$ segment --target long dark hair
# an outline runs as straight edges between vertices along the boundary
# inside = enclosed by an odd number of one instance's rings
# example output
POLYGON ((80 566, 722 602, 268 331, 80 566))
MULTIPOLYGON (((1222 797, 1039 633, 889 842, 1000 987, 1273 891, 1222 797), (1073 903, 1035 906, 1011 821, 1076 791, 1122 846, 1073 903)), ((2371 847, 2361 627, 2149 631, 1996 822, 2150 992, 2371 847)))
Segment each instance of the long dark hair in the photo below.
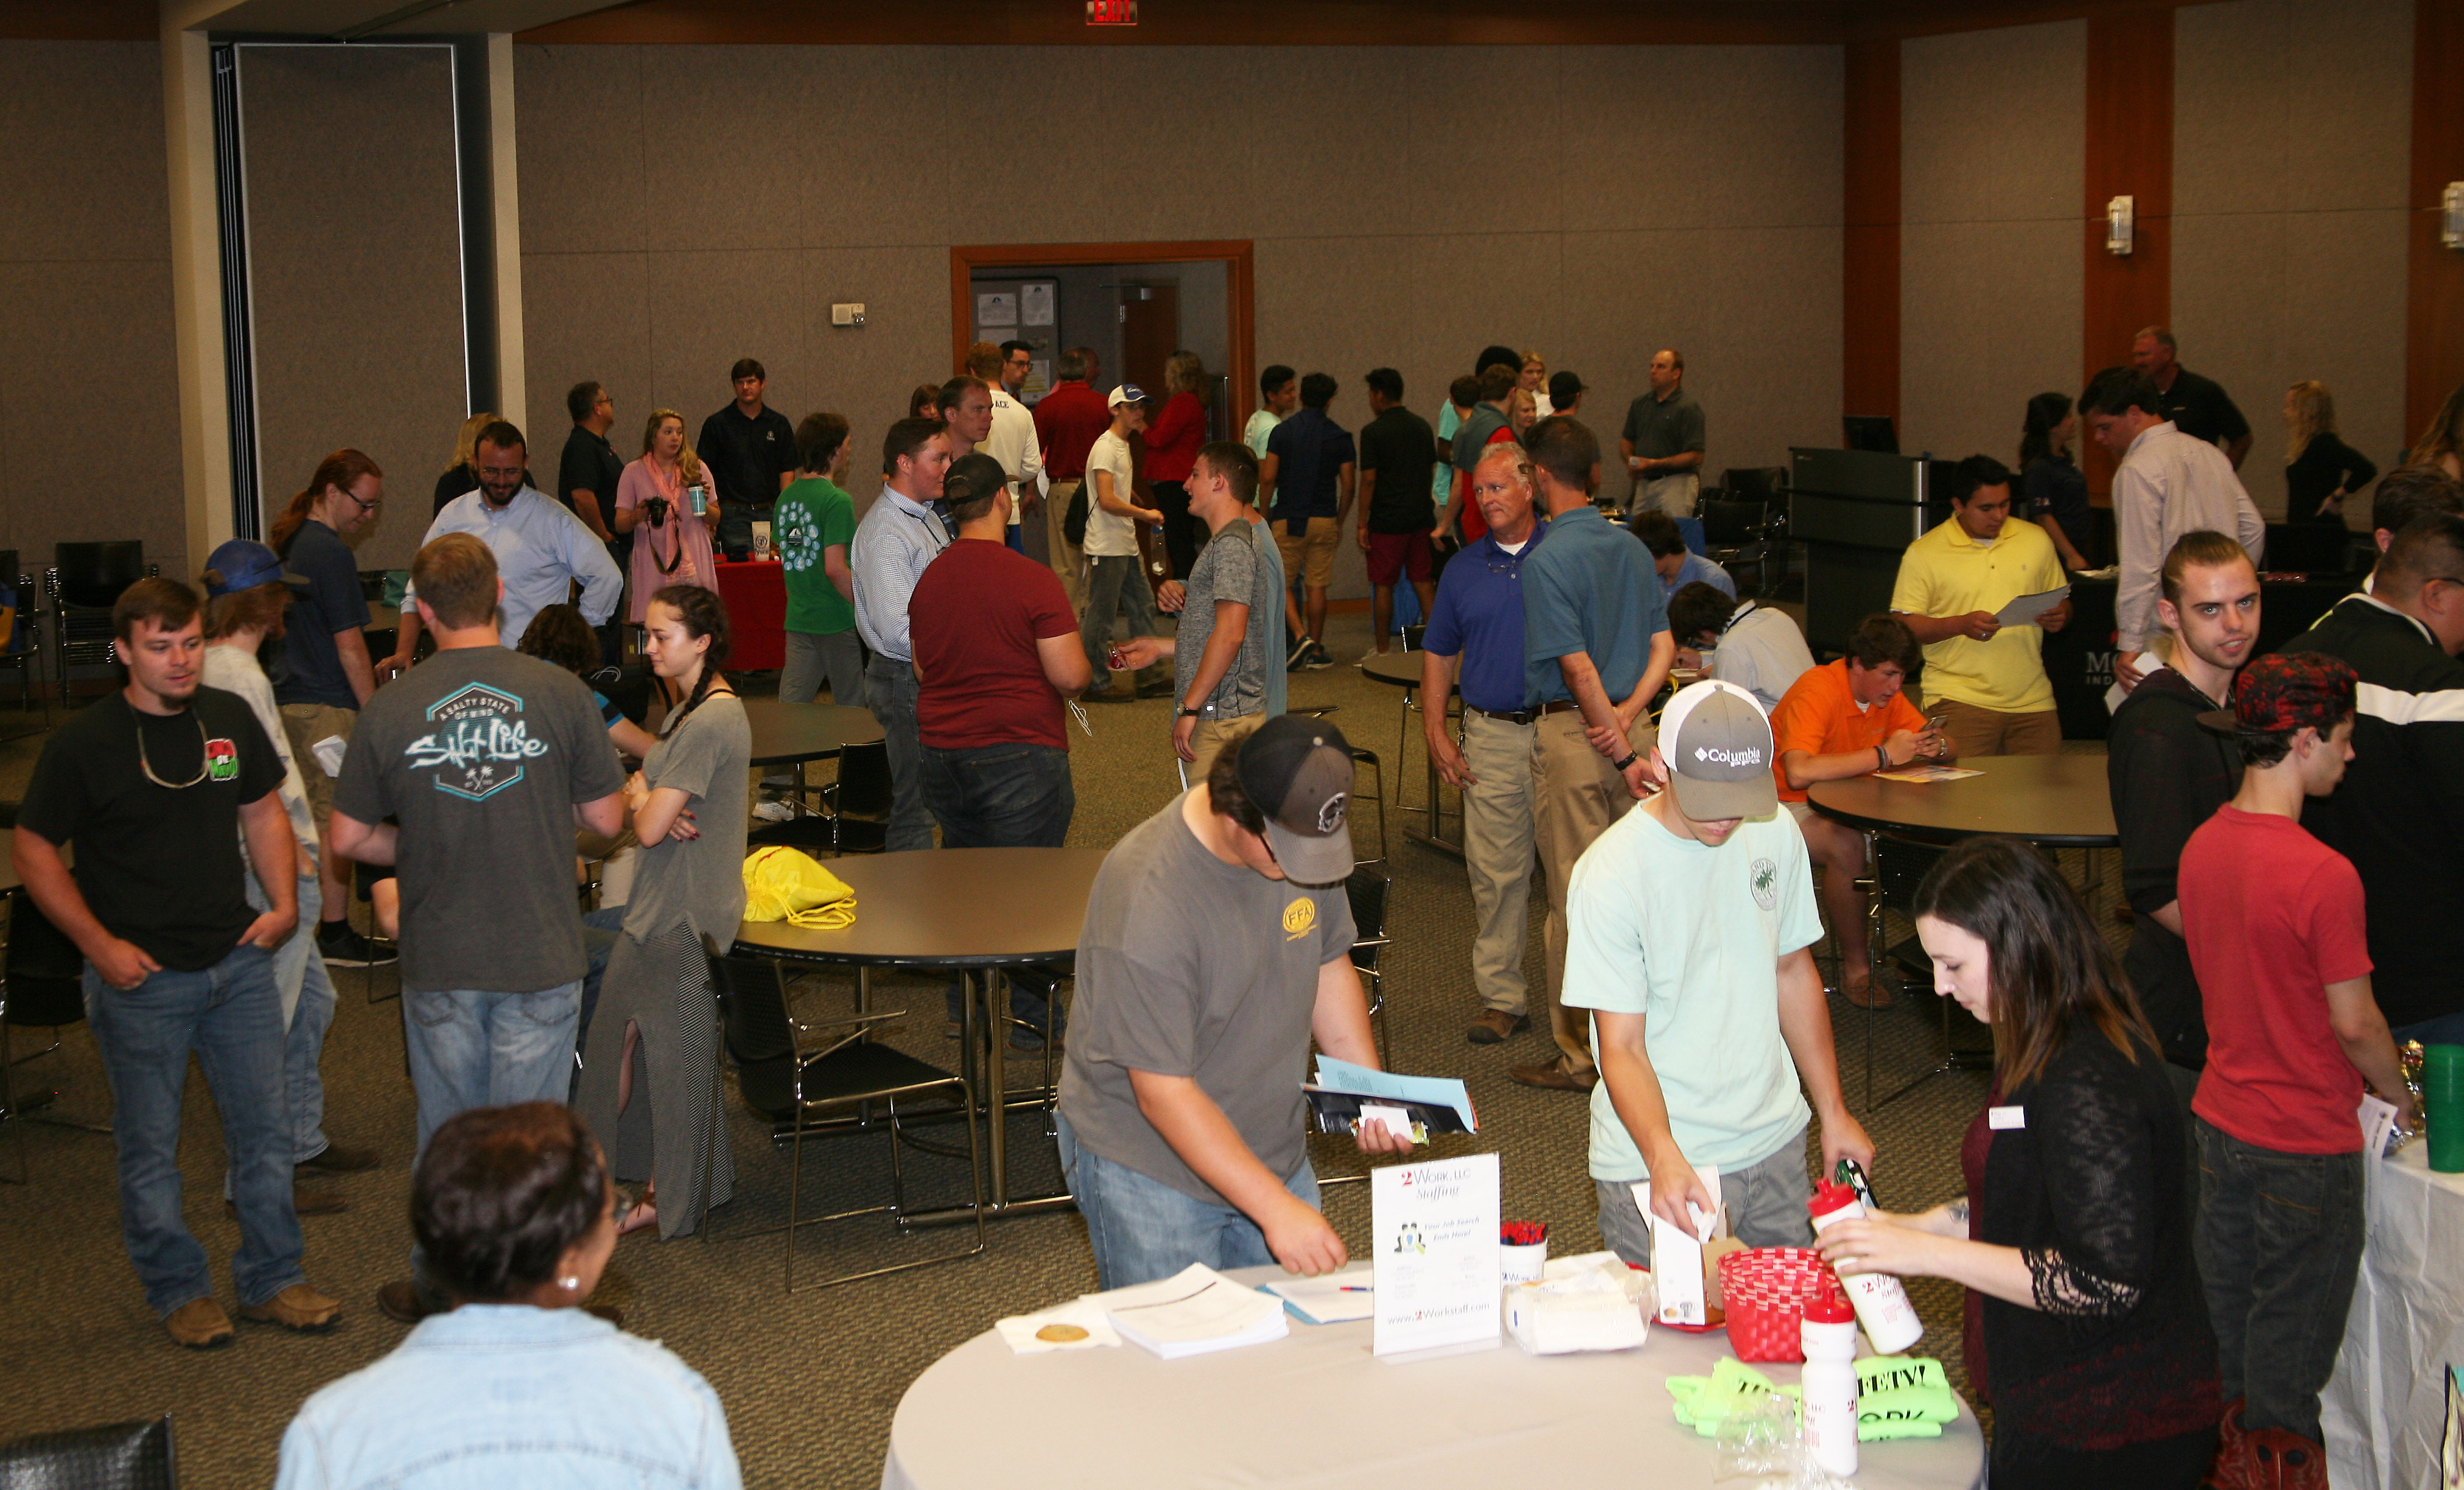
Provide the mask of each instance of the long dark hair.
POLYGON ((372 475, 382 477, 382 471, 372 459, 356 449, 347 448, 331 452, 319 463, 306 488, 294 495, 273 523, 268 536, 270 548, 287 559, 290 546, 314 507, 329 487, 347 493, 360 478, 372 475))
POLYGON ((2078 1023, 2087 1023, 2134 1063, 2142 1043, 2152 1052, 2158 1043, 2116 957, 2096 931, 2077 893, 2043 851, 2017 839, 1982 836, 1963 841, 1935 865, 1919 887, 1914 913, 1955 926, 1985 942, 1988 952, 1996 1080, 2005 1094, 2037 1079, 2078 1023))
POLYGON ((691 638, 709 638, 710 645, 703 660, 701 672, 683 705, 666 721, 661 736, 671 735, 685 718, 706 699, 731 649, 732 628, 726 605, 718 593, 694 584, 666 585, 651 596, 649 604, 666 604, 676 611, 691 638))
POLYGON ((2033 397, 2027 405, 2022 438, 2018 453, 2018 468, 2023 473, 2034 461, 2052 455, 2052 433, 2071 413, 2073 405, 2070 396, 2057 391, 2048 391, 2033 397))

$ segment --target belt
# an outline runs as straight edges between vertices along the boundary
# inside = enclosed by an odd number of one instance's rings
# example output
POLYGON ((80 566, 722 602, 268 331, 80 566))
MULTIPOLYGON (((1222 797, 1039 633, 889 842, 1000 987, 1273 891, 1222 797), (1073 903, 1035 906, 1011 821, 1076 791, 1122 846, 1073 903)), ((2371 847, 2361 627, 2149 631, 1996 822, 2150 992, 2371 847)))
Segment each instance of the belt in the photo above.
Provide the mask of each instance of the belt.
POLYGON ((1466 712, 1496 721, 1525 728, 1532 724, 1537 716, 1537 712, 1529 710, 1505 712, 1487 711, 1466 704, 1463 706, 1466 712))
POLYGON ((1560 700, 1544 703, 1534 712, 1536 715, 1551 715, 1567 712, 1579 712, 1580 704, 1570 700, 1560 700))

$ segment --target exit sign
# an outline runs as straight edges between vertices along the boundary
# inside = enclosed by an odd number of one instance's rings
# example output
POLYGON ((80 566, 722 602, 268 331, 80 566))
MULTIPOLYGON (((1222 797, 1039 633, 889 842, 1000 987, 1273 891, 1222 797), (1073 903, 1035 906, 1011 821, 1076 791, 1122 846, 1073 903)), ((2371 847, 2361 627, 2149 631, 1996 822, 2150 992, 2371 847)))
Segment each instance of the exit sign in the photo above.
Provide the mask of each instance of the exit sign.
POLYGON ((1090 26, 1133 26, 1137 24, 1138 14, 1137 0, 1087 0, 1087 24, 1090 26))

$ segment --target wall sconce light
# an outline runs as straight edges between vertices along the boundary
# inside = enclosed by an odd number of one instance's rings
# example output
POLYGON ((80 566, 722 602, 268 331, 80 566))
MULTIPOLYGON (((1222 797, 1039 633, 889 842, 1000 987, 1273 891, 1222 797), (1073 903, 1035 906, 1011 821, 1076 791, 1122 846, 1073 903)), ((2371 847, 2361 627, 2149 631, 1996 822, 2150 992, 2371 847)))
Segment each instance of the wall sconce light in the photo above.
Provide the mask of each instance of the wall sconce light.
POLYGON ((2451 182, 2444 187, 2442 198, 2441 244, 2452 250, 2464 250, 2464 182, 2451 182))
POLYGON ((2107 252, 2116 256, 2129 256, 2133 252, 2135 233, 2134 197, 2127 195, 2118 195, 2109 200, 2106 210, 2107 229, 2105 246, 2107 252))

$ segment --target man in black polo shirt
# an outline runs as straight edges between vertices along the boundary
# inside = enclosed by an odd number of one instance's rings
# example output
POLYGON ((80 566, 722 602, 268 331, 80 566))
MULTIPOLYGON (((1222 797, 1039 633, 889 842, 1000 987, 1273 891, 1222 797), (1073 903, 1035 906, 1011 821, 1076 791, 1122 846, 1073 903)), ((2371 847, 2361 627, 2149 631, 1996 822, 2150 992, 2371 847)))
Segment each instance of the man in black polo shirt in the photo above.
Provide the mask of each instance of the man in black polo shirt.
POLYGON ((1385 656, 1390 648, 1395 587, 1398 580, 1408 580, 1418 597, 1423 623, 1429 616, 1436 590, 1433 566, 1435 436, 1427 422, 1403 405, 1403 382, 1397 370, 1381 366, 1365 375, 1374 417, 1358 434, 1361 517, 1358 536, 1373 588, 1374 655, 1385 656))
POLYGON ((2380 559, 2370 593, 2350 596, 2285 649, 2325 651, 2352 665, 2361 684, 2351 762, 2333 795, 2307 800, 2302 825, 2354 864, 2365 891, 2372 990, 2397 1042, 2464 1043, 2464 998, 2455 976, 2464 957, 2464 517, 2434 512, 2408 523, 2380 559))
POLYGON ((2218 383, 2182 368, 2176 360, 2176 340, 2167 327, 2150 326, 2139 332, 2133 341, 2131 363, 2155 383, 2163 404, 2162 414, 2183 433, 2220 447, 2237 471, 2252 445, 2252 431, 2245 418, 2218 383))
POLYGON ((1695 515, 1705 444, 1705 413, 1683 387, 1684 362, 1681 352, 1664 348, 1655 355, 1649 368, 1650 390, 1631 403, 1619 443, 1633 484, 1628 513, 1653 509, 1680 518, 1695 515))
POLYGON ((68 718, 45 744, 13 833, 13 861, 34 904, 84 954, 82 984, 90 1029, 112 1089, 123 1240, 151 1304, 177 1344, 201 1349, 230 1342, 233 1326, 214 1297, 207 1254, 184 1222, 178 1152, 185 1084, 191 1052, 200 1058, 221 1117, 242 1242, 231 1262, 242 1319, 320 1330, 336 1321, 340 1304, 306 1284, 294 1194, 290 1126, 283 1085, 285 1027, 272 953, 297 927, 294 831, 280 797, 283 762, 246 701, 200 683, 205 650, 198 597, 183 583, 154 578, 134 583, 114 605, 115 652, 128 671, 126 686, 68 718), (247 870, 253 869, 272 907, 260 915, 246 903, 247 870), (63 846, 75 848, 75 873, 63 862, 63 846))
MULTIPOLYGON (((624 466, 606 437, 616 415, 611 394, 597 381, 585 381, 571 387, 566 400, 573 426, 561 455, 557 495, 605 543, 621 575, 628 572, 633 535, 613 533, 606 520, 614 512, 617 488, 624 466)), ((621 663, 622 621, 613 613, 599 628, 603 658, 610 667, 621 663)))
POLYGON ((727 558, 740 560, 751 549, 753 521, 769 522, 777 496, 793 478, 798 460, 793 427, 783 415, 763 405, 766 372, 759 361, 744 357, 730 369, 736 401, 706 418, 694 449, 715 476, 721 507, 718 538, 727 558))

